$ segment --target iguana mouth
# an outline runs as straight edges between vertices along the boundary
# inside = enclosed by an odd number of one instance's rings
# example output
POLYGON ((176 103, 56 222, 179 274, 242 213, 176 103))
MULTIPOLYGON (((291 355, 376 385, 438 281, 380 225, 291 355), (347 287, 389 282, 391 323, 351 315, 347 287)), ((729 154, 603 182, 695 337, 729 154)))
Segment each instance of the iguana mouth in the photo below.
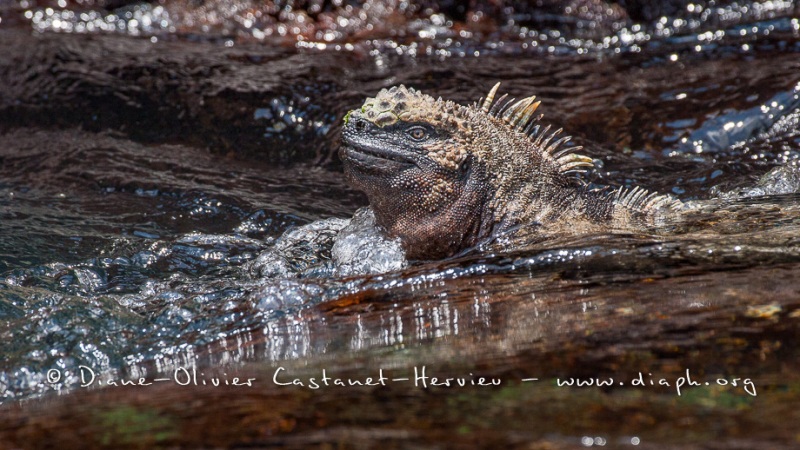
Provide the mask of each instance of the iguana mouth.
POLYGON ((400 170, 416 165, 416 162, 411 158, 398 152, 388 149, 349 145, 343 145, 341 155, 346 161, 362 167, 371 169, 400 170))

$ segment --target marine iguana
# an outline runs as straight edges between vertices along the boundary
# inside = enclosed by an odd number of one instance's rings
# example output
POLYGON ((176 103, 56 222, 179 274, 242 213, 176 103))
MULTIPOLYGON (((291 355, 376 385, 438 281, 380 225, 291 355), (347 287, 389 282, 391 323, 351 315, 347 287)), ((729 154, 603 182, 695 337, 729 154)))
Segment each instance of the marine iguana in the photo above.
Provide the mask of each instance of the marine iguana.
POLYGON ((663 223, 685 205, 671 196, 652 193, 640 188, 594 189, 574 174, 593 167, 591 158, 575 153, 580 147, 569 146, 570 137, 543 125, 535 113, 540 103, 533 96, 516 101, 504 95, 495 101, 499 83, 493 87, 484 100, 469 106, 434 98, 402 85, 383 90, 346 116, 340 153, 346 176, 352 186, 366 193, 377 222, 391 238, 399 237, 408 258, 416 259, 436 259, 454 255, 483 241, 523 227, 544 237, 598 231, 641 231, 663 223))

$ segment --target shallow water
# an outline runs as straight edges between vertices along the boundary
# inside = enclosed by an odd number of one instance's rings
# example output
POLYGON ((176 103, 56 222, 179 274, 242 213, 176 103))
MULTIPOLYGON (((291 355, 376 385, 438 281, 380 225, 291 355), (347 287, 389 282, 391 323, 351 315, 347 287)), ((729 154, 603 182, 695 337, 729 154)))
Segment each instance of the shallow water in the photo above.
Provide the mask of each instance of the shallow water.
MULTIPOLYGON (((350 21, 359 11, 313 13, 314 27, 271 37, 258 34, 299 19, 284 16, 244 26, 242 8, 207 26, 187 18, 212 16, 176 2, 165 26, 133 31, 154 8, 149 5, 114 7, 0 2, 0 80, 0 259, 0 397, 10 421, 0 426, 0 442, 78 445, 69 430, 82 430, 82 444, 136 446, 140 437, 115 425, 119 420, 149 436, 148 445, 189 446, 371 444, 387 440, 394 446, 545 445, 564 449, 595 437, 623 446, 636 438, 651 446, 699 446, 712 441, 751 448, 789 448, 797 444, 798 361, 800 232, 797 194, 753 187, 771 167, 795 160, 800 151, 800 30, 797 7, 789 2, 698 4, 663 11, 651 5, 588 9, 577 16, 559 8, 538 13, 518 4, 503 13, 475 3, 488 19, 470 20, 476 12, 405 10, 391 2, 369 33, 350 21), (547 121, 565 129, 597 164, 589 179, 598 185, 643 186, 690 201, 723 195, 724 199, 692 215, 670 236, 603 234, 509 246, 502 242, 446 261, 400 263, 384 245, 331 249, 323 238, 338 231, 367 200, 345 184, 335 155, 341 116, 381 88, 402 83, 464 103, 476 101, 497 81, 513 96, 537 94, 547 121), (319 390, 274 386, 274 368, 286 367, 285 378, 318 376, 321 369, 347 377, 373 376, 381 368, 401 377, 424 365, 439 375, 501 378, 500 388, 421 388, 399 382, 377 389, 331 387, 319 390), (639 372, 669 379, 670 387, 564 388, 554 380, 568 377, 633 377, 639 372), (100 388, 100 380, 172 377, 194 368, 208 384, 100 388), (257 378, 255 388, 242 391, 209 386, 211 376, 257 378), (687 371, 713 383, 676 395, 675 383, 687 371), (751 378, 759 395, 713 380, 751 378), (116 23, 131 10, 124 26, 87 30, 87 19, 116 23), (80 388, 80 364, 93 370, 99 382, 80 388)), ((375 242, 367 229, 358 229, 352 241, 375 242)))

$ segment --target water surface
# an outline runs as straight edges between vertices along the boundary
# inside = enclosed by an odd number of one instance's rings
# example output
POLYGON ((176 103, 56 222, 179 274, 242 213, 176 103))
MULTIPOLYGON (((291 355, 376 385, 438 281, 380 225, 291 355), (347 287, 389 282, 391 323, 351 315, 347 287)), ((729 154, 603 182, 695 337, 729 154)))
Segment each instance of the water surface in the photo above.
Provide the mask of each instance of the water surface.
POLYGON ((0 79, 0 279, 0 398, 9 420, 0 425, 0 440, 16 446, 223 446, 321 446, 332 444, 442 447, 548 445, 555 449, 595 443, 700 448, 709 442, 755 449, 797 446, 798 336, 800 313, 798 195, 778 189, 751 189, 770 168, 796 160, 800 146, 800 30, 797 7, 790 2, 700 3, 664 7, 586 2, 587 10, 548 5, 539 10, 520 5, 497 11, 478 1, 471 10, 403 8, 404 3, 358 2, 354 10, 307 10, 313 27, 294 30, 298 14, 247 19, 254 9, 234 9, 220 19, 208 11, 228 3, 152 5, 0 3, 0 79), (694 214, 678 234, 602 234, 480 250, 444 261, 412 262, 402 269, 368 275, 331 271, 331 253, 315 240, 323 231, 302 235, 291 252, 280 254, 281 270, 268 277, 249 266, 261 255, 279 248, 287 232, 319 220, 348 219, 367 199, 344 184, 336 154, 341 116, 380 89, 401 83, 463 103, 475 102, 497 81, 513 96, 537 94, 547 122, 565 129, 597 163, 588 180, 608 186, 642 186, 691 201, 723 195, 712 211, 694 214), (379 387, 305 387, 324 370, 344 378, 376 377, 380 369, 402 380, 379 387), (424 365, 430 376, 500 379, 499 387, 419 387, 412 380, 424 365), (100 386, 100 381, 167 378, 195 370, 199 385, 100 386), (624 379, 625 385, 584 388, 557 386, 571 377, 624 379), (252 388, 209 385, 235 377, 256 379, 252 388), (91 367, 99 382, 82 389, 79 366, 91 367), (688 372, 703 384, 677 393, 676 384, 688 372), (631 386, 638 373, 670 385, 631 386), (272 377, 280 366, 282 381, 303 380, 306 386, 276 386, 272 377), (383 7, 382 13, 359 20, 365 3, 383 7), (757 396, 730 381, 750 379, 757 396))

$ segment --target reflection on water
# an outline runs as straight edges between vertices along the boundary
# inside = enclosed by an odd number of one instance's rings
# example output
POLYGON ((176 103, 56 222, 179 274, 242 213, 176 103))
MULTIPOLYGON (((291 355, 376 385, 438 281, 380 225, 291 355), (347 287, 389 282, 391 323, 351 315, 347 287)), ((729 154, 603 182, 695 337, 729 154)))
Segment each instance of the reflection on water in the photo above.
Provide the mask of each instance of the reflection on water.
MULTIPOLYGON (((537 9, 523 1, 501 9, 493 2, 402 9, 426 2, 310 2, 281 11, 267 10, 273 2, 172 2, 164 3, 32 2, 0 3, 0 81, 0 272, 0 400, 29 399, 56 391, 75 402, 113 394, 77 389, 82 364, 106 379, 170 376, 186 367, 210 374, 239 371, 265 376, 277 364, 307 372, 323 367, 359 374, 381 367, 401 370, 424 364, 512 379, 522 376, 594 376, 643 371, 675 375, 689 368, 704 376, 752 376, 764 393, 756 407, 724 389, 701 397, 648 397, 622 389, 571 395, 545 387, 534 395, 517 387, 477 394, 381 392, 384 397, 351 392, 292 398, 287 404, 311 408, 306 430, 329 430, 321 417, 342 428, 365 424, 359 442, 375 443, 388 426, 441 443, 413 418, 438 405, 454 439, 468 446, 479 428, 486 443, 509 445, 509 429, 525 443, 556 434, 555 444, 574 443, 587 430, 615 430, 620 439, 648 432, 655 441, 673 443, 683 429, 714 439, 702 417, 720 418, 724 430, 743 430, 755 439, 797 440, 774 417, 796 417, 781 405, 796 400, 800 239, 797 176, 800 46, 797 5, 787 1, 620 6, 599 1, 546 3, 537 9), (538 94, 546 120, 569 131, 597 165, 589 180, 599 185, 641 186, 680 197, 695 208, 650 234, 608 233, 541 241, 524 230, 442 262, 406 262, 396 242, 381 239, 364 210, 365 198, 345 185, 335 159, 340 117, 383 87, 402 83, 463 103, 473 102, 499 79, 512 96, 538 94), (350 402, 374 402, 374 408, 339 410, 350 402), (483 416, 490 409, 508 412, 501 423, 483 416), (370 416, 382 407, 410 413, 370 416), (380 9, 362 18, 366 5, 380 9)), ((223 403, 203 392, 183 391, 163 396, 139 394, 155 410, 189 395, 207 406, 223 403)), ((220 420, 220 429, 243 434, 250 422, 220 420)), ((250 396, 227 398, 246 411, 250 396)), ((321 432, 316 443, 348 440, 321 432)), ((274 427, 278 437, 295 423, 287 420, 274 427)), ((12 420, 0 433, 25 428, 12 420)))
MULTIPOLYGON (((40 372, 17 372, 6 379, 25 380, 14 387, 23 392, 38 392, 77 383, 79 374, 71 368, 83 363, 110 378, 168 375, 184 367, 219 367, 253 361, 280 361, 311 358, 384 348, 413 348, 443 341, 476 359, 487 353, 487 346, 469 347, 484 341, 512 348, 527 348, 535 344, 548 346, 589 330, 603 330, 602 320, 616 329, 625 317, 648 313, 652 302, 673 313, 699 307, 741 309, 759 306, 768 296, 741 304, 734 299, 735 288, 717 285, 715 271, 796 263, 800 258, 798 213, 790 216, 788 221, 766 215, 797 204, 795 194, 772 204, 747 200, 754 209, 735 208, 753 222, 754 230, 741 220, 733 221, 736 230, 727 230, 724 221, 714 224, 718 231, 702 230, 669 238, 606 235, 588 236, 538 244, 495 256, 473 256, 365 278, 246 278, 240 253, 255 241, 205 235, 179 238, 175 247, 162 253, 178 260, 161 270, 176 272, 159 282, 147 280, 137 293, 98 295, 91 289, 113 284, 120 271, 114 265, 129 266, 130 261, 109 260, 93 268, 57 266, 50 273, 37 269, 7 277, 4 287, 15 298, 30 297, 33 289, 24 287, 53 280, 50 289, 70 292, 45 297, 52 305, 42 313, 27 314, 18 305, 13 316, 29 336, 25 339, 17 328, 14 337, 19 345, 30 347, 45 371, 50 360, 65 371, 64 383, 47 383, 40 372), (50 358, 35 349, 42 338, 64 341, 63 354, 51 350, 50 358), (198 271, 208 259, 230 265, 223 272, 198 271), (662 284, 681 286, 665 293, 640 282, 663 279, 662 284), (711 284, 685 277, 706 271, 711 284), (194 264, 201 277, 180 275, 194 264), (713 289, 726 287, 725 297, 714 297, 713 289), (76 347, 67 346, 77 333, 76 347), (87 343, 99 339, 101 346, 87 343)), ((794 308, 793 297, 781 294, 773 300, 780 313, 784 301, 794 308)), ((437 358, 444 358, 454 350, 438 348, 437 358)), ((711 217, 718 221, 723 216, 718 209, 711 217)), ((746 290, 754 290, 752 279, 746 290)))
MULTIPOLYGON (((757 153, 747 145, 755 143, 755 148, 759 149, 758 145, 768 140, 768 135, 783 135, 796 132, 797 126, 798 105, 800 107, 800 82, 791 91, 781 92, 759 105, 749 109, 732 111, 706 120, 702 127, 695 129, 687 136, 680 136, 685 128, 695 125, 693 121, 677 121, 669 125, 676 131, 675 139, 680 141, 677 148, 664 150, 667 155, 673 157, 680 153, 714 153, 734 151, 754 160, 761 158, 784 163, 792 159, 794 154, 790 148, 777 147, 778 154, 764 154, 764 147, 769 151, 770 146, 761 146, 761 153, 757 153)), ((686 99, 687 93, 680 93, 675 95, 675 99, 686 99)))

